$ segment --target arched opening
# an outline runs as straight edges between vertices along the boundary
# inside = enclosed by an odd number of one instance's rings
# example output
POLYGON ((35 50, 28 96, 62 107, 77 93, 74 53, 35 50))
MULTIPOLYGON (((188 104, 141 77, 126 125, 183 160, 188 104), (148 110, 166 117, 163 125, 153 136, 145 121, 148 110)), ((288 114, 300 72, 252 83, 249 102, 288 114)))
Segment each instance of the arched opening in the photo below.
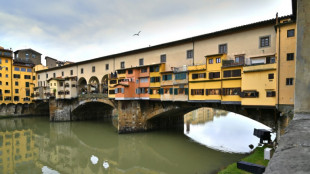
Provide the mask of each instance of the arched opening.
POLYGON ((78 94, 87 94, 88 90, 87 89, 87 82, 85 78, 81 77, 78 82, 78 94))
POLYGON ((104 75, 101 81, 101 85, 102 93, 104 94, 108 94, 108 74, 104 75))
POLYGON ((89 92, 91 93, 95 93, 93 94, 99 93, 99 81, 97 77, 93 76, 89 79, 89 90, 90 88, 89 92))
POLYGON ((112 114, 113 107, 107 104, 102 102, 98 102, 94 101, 95 102, 87 102, 83 104, 80 105, 72 111, 72 120, 95 120, 100 119, 111 118, 112 114))

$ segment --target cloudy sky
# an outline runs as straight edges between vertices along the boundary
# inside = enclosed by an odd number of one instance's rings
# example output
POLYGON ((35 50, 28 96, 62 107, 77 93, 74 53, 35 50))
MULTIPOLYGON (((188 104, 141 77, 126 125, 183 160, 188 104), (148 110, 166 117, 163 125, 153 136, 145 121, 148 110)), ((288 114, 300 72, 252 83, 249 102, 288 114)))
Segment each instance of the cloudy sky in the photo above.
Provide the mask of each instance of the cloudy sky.
POLYGON ((0 13, 0 46, 13 49, 13 51, 20 49, 31 48, 41 53, 43 63, 45 63, 44 57, 48 56, 62 60, 74 61, 75 62, 117 53, 164 43, 237 26, 274 18, 277 12, 282 16, 291 14, 291 0, 173 0, 153 0, 149 1, 143 0, 52 0, 12 0, 8 1, 4 0, 0 0, 2 7, 0 13), (140 36, 132 36, 139 31, 141 31, 140 36))

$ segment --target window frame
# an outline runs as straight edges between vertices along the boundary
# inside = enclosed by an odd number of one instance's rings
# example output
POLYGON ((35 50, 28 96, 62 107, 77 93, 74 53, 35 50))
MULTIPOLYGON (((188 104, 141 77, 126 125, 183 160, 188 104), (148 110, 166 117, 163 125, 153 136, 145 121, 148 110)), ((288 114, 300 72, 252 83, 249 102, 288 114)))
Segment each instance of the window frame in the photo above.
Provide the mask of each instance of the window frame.
POLYGON ((143 66, 144 64, 144 58, 140 58, 139 61, 139 66, 143 66))
POLYGON ((260 36, 259 39, 259 48, 264 48, 272 46, 271 45, 271 41, 270 43, 271 39, 271 36, 269 35, 265 36, 260 36), (262 43, 263 38, 265 40, 266 39, 268 38, 268 44, 267 46, 264 40, 264 45, 262 43))
POLYGON ((291 61, 294 60, 295 55, 293 54, 295 53, 287 53, 287 61, 291 61))
POLYGON ((162 54, 161 56, 160 54, 160 62, 162 63, 166 63, 166 54, 162 54))
POLYGON ((287 30, 287 38, 291 37, 295 37, 295 29, 291 29, 287 30), (292 32, 294 33, 291 33, 292 32), (291 34, 292 34, 292 35, 291 36, 291 34))
POLYGON ((219 54, 227 54, 228 50, 228 44, 226 43, 222 43, 224 44, 219 44, 218 47, 219 54))
POLYGON ((191 50, 187 50, 186 53, 186 59, 191 59, 195 56, 194 55, 193 49, 189 49, 191 50))

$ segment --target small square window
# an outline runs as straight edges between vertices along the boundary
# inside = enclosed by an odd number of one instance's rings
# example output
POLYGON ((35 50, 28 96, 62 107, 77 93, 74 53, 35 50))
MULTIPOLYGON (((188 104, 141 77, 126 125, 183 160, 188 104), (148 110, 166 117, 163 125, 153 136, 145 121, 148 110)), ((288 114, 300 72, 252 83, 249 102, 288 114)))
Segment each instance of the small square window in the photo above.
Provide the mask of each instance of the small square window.
POLYGON ((293 85, 293 80, 295 79, 291 78, 286 78, 286 85, 289 85, 287 86, 292 85, 293 85))
POLYGON ((209 59, 209 64, 213 64, 213 59, 211 59, 213 58, 209 59))
POLYGON ((187 50, 187 59, 193 58, 193 50, 187 50))
POLYGON ((160 61, 161 63, 165 63, 166 61, 166 54, 164 54, 160 56, 160 61))
POLYGON ((140 66, 144 65, 144 61, 142 57, 140 60, 139 58, 139 64, 140 66))
POLYGON ((120 64, 121 68, 125 68, 125 62, 120 62, 120 64))
POLYGON ((294 53, 288 53, 287 56, 287 61, 294 60, 294 53))
POLYGON ((5 63, 8 63, 8 59, 7 60, 6 58, 5 63))
POLYGON ((15 89, 15 93, 18 94, 19 93, 19 89, 15 89))
POLYGON ((287 37, 294 37, 295 35, 295 30, 293 29, 289 30, 287 30, 287 37))
POLYGON ((54 72, 53 74, 53 78, 56 78, 56 74, 54 72))
POLYGON ((272 73, 270 74, 268 74, 268 79, 274 79, 274 74, 272 73))
POLYGON ((227 44, 220 44, 219 47, 219 53, 222 54, 227 53, 227 44))
POLYGON ((109 64, 106 64, 105 69, 108 70, 109 70, 109 64))
POLYGON ((20 84, 17 82, 15 82, 15 86, 18 86, 20 84))
POLYGON ((268 36, 263 36, 265 37, 260 37, 260 47, 266 47, 270 46, 270 37, 268 36))
POLYGON ((216 58, 216 63, 221 63, 221 58, 216 58))

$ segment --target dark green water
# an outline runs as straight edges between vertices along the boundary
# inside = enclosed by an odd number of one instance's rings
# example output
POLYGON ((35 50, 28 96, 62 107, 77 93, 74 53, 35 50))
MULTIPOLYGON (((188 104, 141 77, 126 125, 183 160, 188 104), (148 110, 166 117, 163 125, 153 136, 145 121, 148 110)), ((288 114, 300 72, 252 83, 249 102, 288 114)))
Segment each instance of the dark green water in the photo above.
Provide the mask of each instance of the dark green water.
POLYGON ((215 173, 222 168, 237 161, 245 156, 244 154, 228 153, 211 149, 202 144, 197 143, 180 131, 157 131, 145 133, 129 134, 118 135, 111 123, 102 121, 73 122, 49 123, 48 118, 36 117, 31 118, 0 119, 0 173, 72 173, 77 174, 100 173, 107 173, 118 174, 129 173, 154 174, 158 173, 181 174, 190 174, 215 173), (105 159, 110 166, 106 169, 102 166, 105 159))

